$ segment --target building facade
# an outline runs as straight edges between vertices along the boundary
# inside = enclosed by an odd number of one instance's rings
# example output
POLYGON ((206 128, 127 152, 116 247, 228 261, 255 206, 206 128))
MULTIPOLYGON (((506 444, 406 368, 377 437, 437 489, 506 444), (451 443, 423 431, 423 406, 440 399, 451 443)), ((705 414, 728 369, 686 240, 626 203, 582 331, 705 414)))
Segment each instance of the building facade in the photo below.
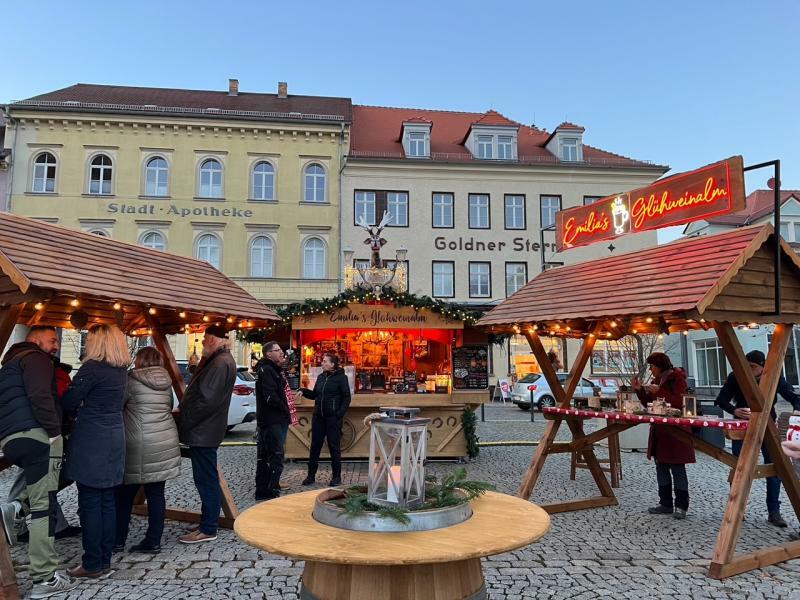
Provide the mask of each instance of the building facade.
MULTIPOLYGON (((606 195, 647 185, 664 173, 667 167, 621 157, 583 144, 584 128, 564 122, 551 133, 511 121, 495 111, 468 113, 362 106, 353 106, 352 139, 342 178, 342 246, 355 265, 369 261, 370 254, 358 222, 377 224, 386 210, 392 219, 382 235, 388 242, 381 252, 384 259, 392 259, 400 248, 406 249, 408 291, 460 303, 489 307, 508 297, 547 266, 581 261, 615 252, 637 249, 658 243, 655 231, 613 240, 613 250, 602 244, 556 253, 553 227, 556 211, 592 202, 606 195)), ((516 373, 530 356, 526 340, 518 336, 493 353, 493 373, 498 379, 516 373)), ((566 360, 576 351, 552 342, 566 360)))
MULTIPOLYGON (((289 95, 285 82, 279 84, 277 94, 240 93, 238 81, 230 79, 227 91, 201 91, 92 85, 79 84, 6 106, 6 147, 10 149, 10 170, 6 206, 14 213, 208 261, 263 302, 272 305, 335 294, 339 288, 340 249, 339 210, 341 163, 348 150, 351 108, 350 99, 289 95)), ((175 341, 178 359, 197 348, 195 339, 175 341)))

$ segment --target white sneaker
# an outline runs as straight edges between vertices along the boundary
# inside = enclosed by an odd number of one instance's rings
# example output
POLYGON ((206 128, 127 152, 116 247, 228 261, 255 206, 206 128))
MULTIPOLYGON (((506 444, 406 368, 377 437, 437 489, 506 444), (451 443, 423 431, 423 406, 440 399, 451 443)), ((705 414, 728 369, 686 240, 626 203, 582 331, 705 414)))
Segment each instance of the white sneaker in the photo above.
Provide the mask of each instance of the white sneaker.
POLYGON ((46 598, 67 592, 77 587, 79 583, 77 580, 69 577, 62 571, 56 571, 53 577, 50 581, 34 584, 30 598, 33 599, 41 599, 46 598))

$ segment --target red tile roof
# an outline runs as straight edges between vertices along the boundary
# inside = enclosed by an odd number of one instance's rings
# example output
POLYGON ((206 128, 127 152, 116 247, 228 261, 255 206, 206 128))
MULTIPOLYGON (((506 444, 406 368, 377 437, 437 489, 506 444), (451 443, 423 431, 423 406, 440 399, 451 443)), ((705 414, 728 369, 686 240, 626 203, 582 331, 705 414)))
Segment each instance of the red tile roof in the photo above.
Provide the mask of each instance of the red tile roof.
MULTIPOLYGON (((721 234, 688 238, 652 248, 544 271, 484 316, 478 324, 485 326, 507 326, 579 319, 600 320, 650 315, 662 313, 680 314, 692 311, 703 312, 750 257, 760 249, 774 231, 770 224, 738 229, 721 234)), ((800 283, 800 270, 797 255, 784 243, 784 250, 789 259, 785 262, 795 265, 794 273, 800 283)))
MULTIPOLYGON (((763 217, 772 213, 774 209, 774 191, 767 189, 759 189, 747 196, 745 209, 737 212, 708 219, 708 223, 736 226, 748 225, 753 223, 763 217)), ((781 205, 793 197, 800 201, 800 190, 782 190, 780 194, 780 201, 781 205)))
POLYGON ((494 110, 489 110, 476 121, 472 124, 490 126, 502 126, 519 127, 520 124, 509 119, 494 110))
MULTIPOLYGON (((431 137, 431 159, 448 162, 476 161, 462 143, 473 124, 485 119, 481 124, 509 124, 518 126, 518 162, 525 164, 561 164, 560 160, 544 147, 550 135, 547 131, 515 122, 494 111, 482 113, 354 105, 351 135, 350 157, 360 159, 406 159, 397 132, 401 130, 402 124, 412 119, 424 119, 433 122, 431 137)), ((650 168, 665 172, 668 167, 632 159, 583 144, 584 165, 607 167, 621 167, 650 168)))
POLYGON ((569 122, 563 122, 557 126, 555 130, 562 129, 569 129, 576 130, 585 131, 585 128, 579 125, 574 124, 569 122))
POLYGON ((251 113, 250 118, 278 118, 285 120, 328 120, 350 122, 352 118, 352 104, 349 98, 290 95, 286 98, 280 98, 275 94, 241 92, 233 97, 225 91, 194 90, 85 84, 77 84, 72 86, 30 98, 11 104, 10 109, 17 108, 66 111, 126 113, 135 112, 160 113, 220 118, 247 118, 247 113, 251 113))

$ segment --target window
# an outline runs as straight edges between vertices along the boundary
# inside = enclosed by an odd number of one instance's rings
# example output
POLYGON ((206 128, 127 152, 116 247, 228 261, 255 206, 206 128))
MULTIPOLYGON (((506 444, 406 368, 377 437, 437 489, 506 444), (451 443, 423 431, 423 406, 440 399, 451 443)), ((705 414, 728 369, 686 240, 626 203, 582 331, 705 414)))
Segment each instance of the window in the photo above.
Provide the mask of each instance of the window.
POLYGON ((527 281, 527 263, 523 262, 508 262, 505 264, 506 276, 506 297, 510 296, 525 285, 527 281))
POLYGON ((89 233, 95 235, 102 237, 109 237, 108 233, 104 230, 98 229, 92 229, 94 230, 89 230, 89 233))
POLYGON ((785 241, 792 243, 800 243, 800 221, 787 220, 787 221, 782 220, 780 223, 780 234, 785 241))
POLYGON ((561 143, 561 159, 565 161, 578 161, 578 138, 562 138, 561 143))
POLYGON ((433 287, 432 292, 434 297, 439 297, 450 298, 454 297, 454 262, 433 261, 432 268, 433 287))
POLYGON ((631 338, 623 338, 623 340, 597 340, 592 352, 591 373, 611 373, 619 376, 635 374, 637 370, 637 361, 636 342, 631 338))
POLYGON ((366 269, 370 267, 371 263, 370 259, 355 259, 354 258, 353 263, 354 268, 361 269, 366 269))
POLYGON ((540 216, 541 228, 544 229, 555 225, 555 216, 557 212, 561 210, 561 196, 540 196, 540 206, 541 214, 540 216))
POLYGON ((454 197, 452 193, 433 193, 432 199, 433 211, 432 227, 436 228, 454 228, 454 197))
POLYGON ((166 160, 161 157, 153 157, 146 162, 145 169, 145 188, 144 193, 146 196, 161 197, 168 195, 168 165, 166 160))
POLYGON ((222 165, 217 159, 207 159, 201 164, 200 171, 200 185, 199 196, 203 198, 222 198, 222 165))
POLYGON ((483 194, 469 194, 468 207, 469 212, 468 217, 468 227, 471 229, 490 229, 490 224, 489 207, 490 199, 489 195, 483 194))
POLYGON ((428 154, 426 140, 427 134, 423 132, 408 132, 408 157, 428 157, 428 154))
POLYGON ((273 277, 273 254, 274 246, 271 238, 264 235, 255 236, 251 241, 250 246, 250 276, 268 278, 273 277))
POLYGON ((407 192, 387 192, 387 209, 391 218, 389 222, 389 226, 408 227, 408 196, 407 192))
POLYGON ((217 269, 220 269, 220 264, 221 246, 219 238, 212 234, 201 234, 197 240, 196 247, 196 258, 207 262, 217 269))
POLYGON ((498 136, 497 148, 498 150, 497 154, 497 158, 500 159, 510 160, 514 158, 513 151, 513 136, 504 136, 500 135, 502 136, 498 136))
POLYGON ((505 229, 522 230, 526 229, 525 216, 525 196, 521 195, 506 195, 504 199, 505 211, 505 229))
POLYGON ((307 279, 321 279, 325 277, 325 268, 326 256, 325 243, 319 238, 313 237, 307 239, 303 245, 303 277, 307 279))
POLYGON ((697 366, 698 385, 703 386, 721 386, 727 378, 727 366, 724 352, 717 339, 714 339, 694 341, 697 366))
POLYGON ((469 293, 470 297, 491 297, 491 264, 487 262, 469 262, 469 293))
POLYGON ((368 225, 375 225, 382 217, 386 210, 391 217, 387 227, 408 227, 409 220, 408 192, 402 191, 360 190, 355 192, 354 224, 357 224, 362 216, 368 225))
POLYGON ((493 159, 493 136, 489 135, 477 135, 477 157, 483 159, 493 159))
POLYGON ((166 250, 166 241, 164 236, 161 232, 153 231, 152 232, 148 232, 143 235, 140 240, 140 246, 162 251, 166 250))
POLYGON ((55 156, 47 151, 38 155, 35 159, 34 164, 32 188, 32 192, 37 193, 55 193, 55 183, 57 163, 55 156))
POLYGON ((95 156, 91 161, 90 166, 90 181, 89 194, 110 195, 112 192, 112 178, 113 168, 111 159, 103 154, 95 156))
POLYGON ((325 195, 326 179, 324 167, 316 163, 312 163, 305 168, 304 175, 304 184, 305 188, 304 197, 304 202, 325 202, 325 195))
POLYGON ((584 196, 583 199, 583 204, 584 206, 593 204, 594 203, 602 198, 604 196, 584 196))
POLYGON ((256 200, 269 201, 274 200, 274 167, 268 162, 264 161, 260 161, 253 167, 252 178, 252 199, 256 200))

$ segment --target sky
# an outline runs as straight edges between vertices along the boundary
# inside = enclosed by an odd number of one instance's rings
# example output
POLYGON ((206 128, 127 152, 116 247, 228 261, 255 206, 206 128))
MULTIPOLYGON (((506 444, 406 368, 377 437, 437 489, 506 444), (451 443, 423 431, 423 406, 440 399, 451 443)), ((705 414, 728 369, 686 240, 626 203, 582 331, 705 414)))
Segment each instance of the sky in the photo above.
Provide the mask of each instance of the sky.
MULTIPOLYGON (((560 3, 532 0, 516 2, 431 1, 366 2, 173 1, 47 1, 8 3, 3 10, 2 44, 5 58, 0 75, 0 102, 21 99, 81 82, 106 84, 227 90, 228 78, 239 78, 241 92, 276 92, 277 81, 288 81, 289 93, 348 97, 360 104, 480 111, 492 108, 517 121, 551 130, 565 120, 585 126, 584 143, 624 155, 670 166, 673 173, 690 170, 736 154, 744 155, 745 165, 780 158, 783 189, 800 189, 800 121, 798 117, 800 46, 797 40, 800 5, 796 0, 726 0, 661 2, 576 0, 560 3)), ((747 192, 764 187, 772 172, 762 169, 746 176, 747 192)))

